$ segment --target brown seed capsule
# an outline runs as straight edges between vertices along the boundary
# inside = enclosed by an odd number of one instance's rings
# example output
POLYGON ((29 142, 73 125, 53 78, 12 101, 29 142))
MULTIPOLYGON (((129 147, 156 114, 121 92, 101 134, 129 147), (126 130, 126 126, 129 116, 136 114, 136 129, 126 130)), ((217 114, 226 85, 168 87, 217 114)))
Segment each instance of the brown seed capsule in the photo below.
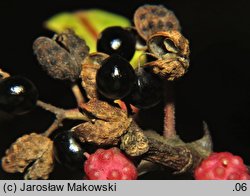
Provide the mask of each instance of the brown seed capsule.
POLYGON ((53 170, 54 157, 53 156, 53 143, 51 142, 48 147, 48 148, 39 159, 36 160, 33 165, 29 167, 24 177, 25 180, 44 179, 48 179, 49 175, 53 170))
POLYGON ((48 138, 44 136, 34 133, 29 134, 31 135, 25 135, 21 137, 14 143, 11 146, 6 152, 6 156, 2 158, 2 166, 3 170, 9 173, 14 173, 18 172, 22 173, 29 167, 25 176, 26 179, 48 179, 49 174, 52 172, 54 163, 53 156, 53 142, 48 138))
POLYGON ((146 40, 153 34, 157 32, 162 31, 176 30, 180 31, 181 28, 179 22, 174 13, 163 6, 161 5, 146 5, 139 7, 136 11, 134 15, 134 20, 135 26, 140 36, 146 40))
POLYGON ((82 66, 81 77, 82 81, 82 85, 84 89, 86 92, 88 98, 90 99, 97 98, 96 81, 96 77, 97 71, 100 67, 103 60, 108 57, 108 55, 103 53, 92 53, 86 58, 82 66))
POLYGON ((153 72, 161 77, 165 78, 170 81, 171 81, 175 80, 181 77, 186 73, 187 69, 189 66, 189 60, 178 56, 172 56, 172 58, 169 57, 165 59, 162 59, 147 63, 145 66, 152 66, 153 70, 153 72))
POLYGON ((189 66, 189 55, 190 53, 188 40, 178 31, 169 31, 165 32, 158 32, 150 37, 147 42, 149 50, 152 54, 158 58, 158 60, 151 62, 145 64, 145 66, 153 66, 153 72, 165 78, 170 81, 172 81, 181 77, 186 73, 189 66))
POLYGON ((189 42, 180 32, 176 31, 165 31, 161 32, 158 32, 154 34, 149 38, 147 42, 148 48, 150 52, 156 55, 160 58, 162 58, 169 53, 173 53, 177 55, 185 58, 189 57, 190 52, 189 47, 189 42))
POLYGON ((73 134, 82 142, 86 142, 95 144, 100 145, 117 145, 120 140, 120 138, 123 134, 127 132, 129 126, 132 120, 132 119, 128 118, 125 112, 119 108, 110 105, 106 102, 100 101, 96 99, 91 99, 88 103, 81 105, 81 108, 85 114, 89 115, 92 121, 83 123, 73 128, 73 134))
POLYGON ((127 133, 124 134, 121 139, 121 143, 120 148, 125 151, 128 155, 133 156, 139 156, 147 152, 149 148, 148 140, 146 136, 145 136, 143 132, 138 126, 135 122, 132 122, 127 133))
POLYGON ((56 79, 65 80, 69 80, 73 82, 79 79, 80 74, 82 67, 82 62, 86 57, 89 51, 89 49, 86 45, 85 41, 81 39, 73 33, 74 32, 69 30, 59 35, 54 36, 54 40, 46 37, 40 37, 34 41, 33 48, 34 52, 37 56, 37 58, 43 69, 47 72, 49 76, 56 79))
POLYGON ((87 46, 85 41, 76 35, 73 30, 69 29, 67 30, 66 30, 60 34, 53 37, 53 41, 54 39, 59 45, 67 50, 75 61, 76 61, 78 65, 80 65, 82 64, 84 59, 88 56, 89 51, 89 47, 87 46))

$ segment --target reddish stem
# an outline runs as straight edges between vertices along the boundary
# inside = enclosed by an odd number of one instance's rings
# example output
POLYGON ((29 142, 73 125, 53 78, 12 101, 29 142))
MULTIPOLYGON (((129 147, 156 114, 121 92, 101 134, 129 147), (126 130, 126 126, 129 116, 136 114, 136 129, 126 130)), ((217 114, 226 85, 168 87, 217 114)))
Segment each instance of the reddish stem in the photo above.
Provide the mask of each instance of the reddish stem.
POLYGON ((164 92, 165 99, 164 114, 164 129, 163 136, 166 138, 172 138, 176 137, 175 122, 175 109, 174 96, 174 92, 173 85, 166 81, 164 87, 165 87, 164 92))

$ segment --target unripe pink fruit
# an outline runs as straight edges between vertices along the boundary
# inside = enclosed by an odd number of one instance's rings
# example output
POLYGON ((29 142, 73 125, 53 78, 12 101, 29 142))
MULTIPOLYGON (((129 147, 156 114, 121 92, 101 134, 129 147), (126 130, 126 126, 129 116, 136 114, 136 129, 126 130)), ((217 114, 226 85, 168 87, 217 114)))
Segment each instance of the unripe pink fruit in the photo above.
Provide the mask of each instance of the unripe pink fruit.
POLYGON ((242 158, 238 156, 234 156, 234 155, 228 152, 221 152, 219 153, 214 153, 212 154, 201 162, 201 163, 195 170, 194 176, 196 180, 246 180, 250 179, 250 175, 249 175, 247 167, 244 164, 242 158))
POLYGON ((107 150, 102 149, 98 149, 95 153, 88 156, 87 158, 88 158, 85 162, 84 166, 84 170, 86 174, 88 179, 93 180, 135 180, 137 177, 137 173, 136 168, 132 162, 123 154, 121 152, 118 148, 115 147, 107 150))

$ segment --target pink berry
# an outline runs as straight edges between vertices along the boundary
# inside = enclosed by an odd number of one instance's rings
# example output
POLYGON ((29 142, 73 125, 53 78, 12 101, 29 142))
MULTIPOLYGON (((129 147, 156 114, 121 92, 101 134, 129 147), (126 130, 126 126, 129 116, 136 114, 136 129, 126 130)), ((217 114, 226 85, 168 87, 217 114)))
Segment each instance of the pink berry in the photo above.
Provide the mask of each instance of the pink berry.
POLYGON ((242 158, 238 156, 236 156, 228 152, 222 152, 218 153, 214 153, 212 154, 201 162, 201 163, 195 170, 194 176, 196 180, 245 180, 250 179, 250 175, 249 175, 247 167, 244 164, 242 158))
POLYGON ((84 170, 87 176, 87 179, 94 180, 135 180, 137 177, 137 173, 136 168, 132 162, 123 154, 121 152, 118 148, 114 147, 107 150, 102 149, 98 149, 95 153, 88 156, 86 161, 85 162, 84 166, 84 170))

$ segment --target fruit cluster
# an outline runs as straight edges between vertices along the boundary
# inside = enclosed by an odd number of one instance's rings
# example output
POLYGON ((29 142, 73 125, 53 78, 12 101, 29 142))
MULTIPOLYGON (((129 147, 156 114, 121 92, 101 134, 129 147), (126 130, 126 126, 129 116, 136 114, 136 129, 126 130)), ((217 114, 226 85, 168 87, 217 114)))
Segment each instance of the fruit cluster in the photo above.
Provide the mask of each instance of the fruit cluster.
POLYGON ((135 72, 129 62, 134 54, 135 50, 136 42, 135 36, 132 31, 119 27, 109 27, 101 32, 99 39, 97 41, 97 51, 106 53, 110 55, 110 57, 106 58, 101 67, 97 72, 96 81, 97 89, 100 94, 109 99, 113 100, 122 99, 140 109, 146 109, 154 106, 159 103, 162 97, 162 81, 157 75, 153 74, 150 70, 145 67, 138 67, 135 72))
MULTIPOLYGON (((180 139, 175 133, 174 110, 173 99, 166 99, 169 90, 163 86, 184 75, 189 67, 189 42, 180 32, 179 22, 173 12, 162 6, 145 5, 137 9, 134 16, 135 27, 129 27, 111 26, 103 30, 96 41, 96 53, 89 53, 89 48, 84 40, 75 34, 73 30, 67 30, 51 38, 41 37, 34 41, 33 49, 41 66, 52 78, 69 81, 77 86, 76 82, 80 79, 86 95, 82 94, 79 88, 73 90, 78 103, 78 108, 70 110, 64 110, 38 101, 38 91, 31 81, 23 77, 17 76, 0 78, 0 107, 3 111, 17 115, 27 113, 37 105, 55 114, 57 118, 50 128, 43 134, 33 134, 22 136, 6 151, 6 155, 2 160, 2 166, 4 170, 11 173, 27 171, 25 179, 47 179, 53 169, 54 157, 57 162, 70 170, 84 170, 87 179, 94 180, 135 180, 138 176, 135 160, 138 165, 142 159, 171 168, 180 173, 192 170, 196 160, 200 160, 212 152, 210 137, 205 136, 200 140, 187 144, 180 139), (135 107, 141 111, 154 107, 163 100, 164 95, 166 100, 164 124, 165 138, 152 131, 143 131, 138 125, 135 118, 129 111, 125 112, 123 107, 119 108, 116 103, 121 102, 128 107, 135 107), (54 136, 52 141, 49 137, 52 132, 61 126, 62 120, 67 119, 84 121, 67 131, 63 130, 54 136), (138 66, 133 68, 130 61, 138 50, 143 51, 138 59, 138 66), (147 60, 142 61, 141 57, 147 60)), ((197 180, 207 179, 242 180, 249 179, 249 173, 241 158, 228 153, 214 153, 206 159, 195 169, 194 176, 197 180)))

